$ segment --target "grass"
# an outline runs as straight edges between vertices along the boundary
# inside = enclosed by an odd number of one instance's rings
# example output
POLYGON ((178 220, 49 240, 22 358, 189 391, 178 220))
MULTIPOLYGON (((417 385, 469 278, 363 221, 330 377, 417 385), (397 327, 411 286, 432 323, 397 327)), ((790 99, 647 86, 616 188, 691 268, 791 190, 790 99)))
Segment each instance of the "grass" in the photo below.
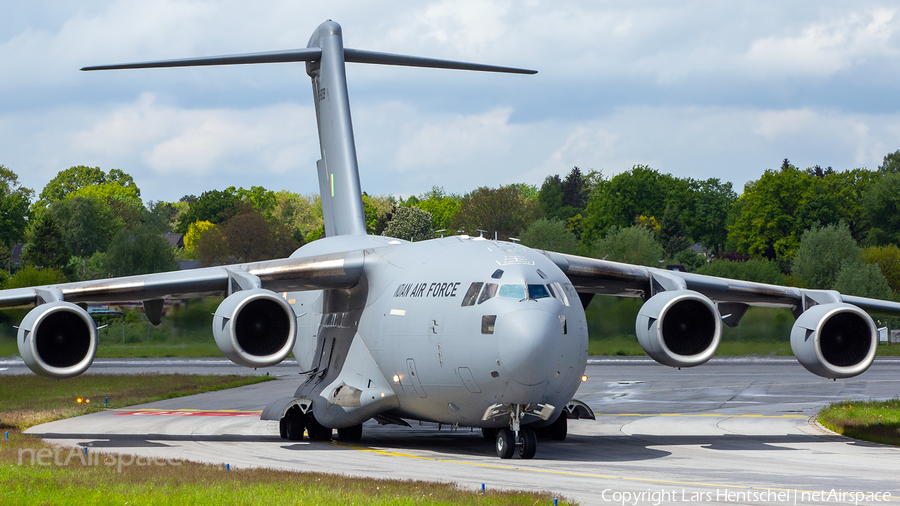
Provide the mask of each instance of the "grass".
POLYGON ((87 375, 65 380, 56 380, 27 374, 3 377, 0 392, 0 429, 10 428, 20 430, 42 423, 102 410, 105 398, 109 398, 108 407, 114 408, 247 385, 275 379, 263 376, 154 374, 140 375, 87 375), (90 403, 79 404, 74 401, 79 397, 92 400, 90 403))
POLYGON ((410 481, 364 479, 321 473, 302 473, 264 469, 233 469, 227 473, 222 465, 210 465, 178 460, 150 460, 129 455, 89 452, 86 456, 81 449, 51 447, 37 437, 22 434, 21 430, 33 425, 102 409, 102 399, 108 395, 111 408, 265 381, 272 378, 261 377, 165 375, 123 376, 91 375, 60 381, 26 375, 3 377, 3 386, 0 390, 0 429, 9 434, 9 440, 0 437, 0 501, 4 506, 26 504, 145 504, 149 505, 212 504, 281 505, 314 504, 357 505, 362 504, 411 505, 516 505, 553 504, 554 495, 546 492, 491 491, 484 493, 462 490, 453 484, 410 481), (90 405, 74 403, 77 396, 93 399, 90 405), (51 457, 41 459, 41 450, 51 457))
POLYGON ((896 398, 888 401, 847 401, 831 404, 818 413, 818 420, 823 426, 837 433, 853 438, 878 443, 900 446, 900 399, 896 398))

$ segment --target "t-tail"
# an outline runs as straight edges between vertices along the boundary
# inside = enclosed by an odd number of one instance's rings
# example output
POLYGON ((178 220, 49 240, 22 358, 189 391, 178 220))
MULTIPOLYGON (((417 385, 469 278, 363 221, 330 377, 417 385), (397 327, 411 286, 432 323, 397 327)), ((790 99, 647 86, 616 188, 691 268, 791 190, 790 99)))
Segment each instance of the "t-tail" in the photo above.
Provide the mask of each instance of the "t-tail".
POLYGON ((307 73, 311 77, 321 151, 321 158, 317 163, 319 186, 322 203, 326 236, 366 234, 366 229, 346 78, 345 62, 528 74, 536 74, 534 70, 521 69, 410 56, 344 48, 341 25, 329 20, 318 26, 304 49, 259 53, 194 58, 86 67, 80 70, 103 70, 267 63, 306 62, 307 73))

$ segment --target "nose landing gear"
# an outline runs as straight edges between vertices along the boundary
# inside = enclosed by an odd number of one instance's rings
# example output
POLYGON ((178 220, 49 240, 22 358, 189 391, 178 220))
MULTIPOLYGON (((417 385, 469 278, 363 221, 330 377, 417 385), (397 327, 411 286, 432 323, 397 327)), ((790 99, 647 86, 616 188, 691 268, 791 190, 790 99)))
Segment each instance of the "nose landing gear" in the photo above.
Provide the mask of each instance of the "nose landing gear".
POLYGON ((495 442, 495 446, 498 457, 502 459, 511 459, 516 452, 522 459, 531 459, 535 456, 537 444, 537 438, 534 430, 521 427, 521 421, 525 414, 522 405, 511 405, 510 428, 505 428, 497 430, 495 442))

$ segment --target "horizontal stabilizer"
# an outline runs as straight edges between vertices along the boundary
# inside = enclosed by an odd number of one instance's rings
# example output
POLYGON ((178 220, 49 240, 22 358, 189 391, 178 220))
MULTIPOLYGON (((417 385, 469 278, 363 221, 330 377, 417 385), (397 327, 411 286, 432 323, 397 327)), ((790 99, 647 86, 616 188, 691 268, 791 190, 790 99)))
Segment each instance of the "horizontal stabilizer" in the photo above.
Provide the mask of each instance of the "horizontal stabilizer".
POLYGON ((270 52, 216 56, 145 62, 83 67, 82 71, 125 69, 156 68, 200 66, 268 63, 312 61, 320 59, 322 52, 320 48, 305 48, 299 49, 270 52))
POLYGON ((534 70, 470 63, 455 61, 411 56, 345 48, 344 57, 346 62, 391 65, 451 69, 481 71, 524 74, 537 74, 534 70))
MULTIPOLYGON (((322 50, 317 47, 280 51, 192 58, 84 67, 83 71, 127 69, 180 67, 245 64, 299 62, 314 61, 321 58, 322 50)), ((524 74, 536 74, 538 71, 532 70, 462 62, 344 48, 344 57, 346 62, 451 69, 524 74)))

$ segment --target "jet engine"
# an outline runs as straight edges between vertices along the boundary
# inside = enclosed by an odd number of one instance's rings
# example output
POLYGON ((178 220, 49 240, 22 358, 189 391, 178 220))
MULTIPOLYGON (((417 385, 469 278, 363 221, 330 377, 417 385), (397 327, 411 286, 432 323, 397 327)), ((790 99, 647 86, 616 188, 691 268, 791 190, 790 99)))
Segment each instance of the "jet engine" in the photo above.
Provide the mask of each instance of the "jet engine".
POLYGON ((272 366, 279 363, 289 355, 295 343, 296 337, 296 317, 291 305, 283 298, 271 291, 259 288, 239 291, 226 298, 219 306, 214 314, 213 331, 216 343, 225 356, 238 365, 255 368, 272 366))
POLYGON ((57 379, 73 377, 81 374, 89 368, 95 357, 98 344, 98 333, 94 321, 84 309, 72 303, 61 301, 56 301, 40 305, 30 311, 19 326, 17 341, 20 356, 29 368, 38 375, 57 379))
POLYGON ((645 302, 639 312, 636 322, 636 332, 639 342, 647 354, 659 363, 673 367, 690 367, 705 363, 715 354, 721 339, 722 331, 721 319, 713 302, 702 294, 688 290, 673 290, 658 293, 645 302))
POLYGON ((871 317, 858 307, 844 303, 830 303, 814 306, 802 313, 793 326, 791 333, 791 345, 794 355, 805 368, 816 375, 828 378, 843 378, 855 376, 865 371, 873 363, 877 346, 877 333, 875 325, 871 317))

